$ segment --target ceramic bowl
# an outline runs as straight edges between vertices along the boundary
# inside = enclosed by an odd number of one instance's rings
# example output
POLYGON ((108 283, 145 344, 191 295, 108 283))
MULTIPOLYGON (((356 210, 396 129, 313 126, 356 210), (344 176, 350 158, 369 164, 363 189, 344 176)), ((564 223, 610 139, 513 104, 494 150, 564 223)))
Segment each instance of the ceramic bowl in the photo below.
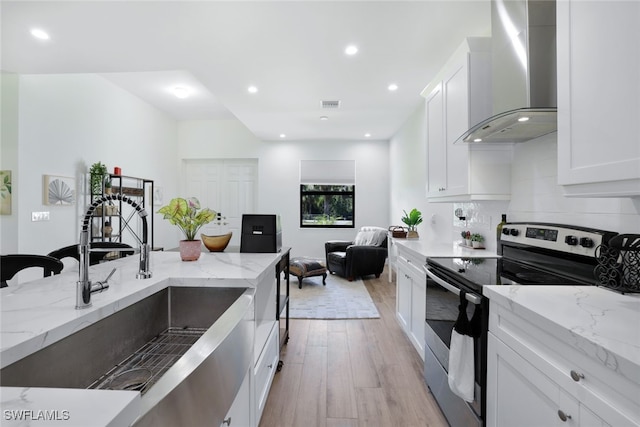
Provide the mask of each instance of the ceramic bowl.
POLYGON ((207 249, 211 252, 222 252, 227 246, 232 236, 232 232, 222 235, 209 236, 207 235, 201 234, 201 238, 203 243, 207 249))

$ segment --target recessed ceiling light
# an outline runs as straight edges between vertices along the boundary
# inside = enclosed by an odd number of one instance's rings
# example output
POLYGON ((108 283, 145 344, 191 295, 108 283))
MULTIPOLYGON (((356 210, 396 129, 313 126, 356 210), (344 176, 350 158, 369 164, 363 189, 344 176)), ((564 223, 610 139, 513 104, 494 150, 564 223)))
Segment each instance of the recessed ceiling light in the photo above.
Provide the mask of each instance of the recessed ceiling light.
POLYGON ((353 45, 350 45, 346 47, 345 52, 348 55, 355 55, 358 51, 358 50, 357 46, 353 45))
POLYGON ((477 138, 472 141, 474 142, 480 142, 483 140, 481 138, 477 138))
POLYGON ((283 133, 279 135, 281 139, 282 138, 286 138, 286 134, 283 133))
POLYGON ((248 89, 247 89, 249 93, 256 93, 258 92, 258 88, 255 86, 249 86, 248 89))
POLYGON ((320 120, 322 121, 326 121, 328 120, 328 116, 320 116, 320 120))
POLYGON ((31 35, 36 38, 42 40, 49 40, 50 38, 49 34, 43 30, 35 28, 31 30, 31 35))
POLYGON ((398 89, 398 85, 394 83, 393 83, 389 85, 388 88, 389 91, 396 91, 398 89))
POLYGON ((192 91, 188 88, 183 86, 176 86, 172 88, 172 93, 178 98, 183 99, 189 97, 192 91))
POLYGON ((371 134, 370 133, 366 133, 363 135, 367 138, 371 137, 371 134))
POLYGON ((524 122, 529 120, 529 117, 521 117, 517 120, 520 122, 524 122))

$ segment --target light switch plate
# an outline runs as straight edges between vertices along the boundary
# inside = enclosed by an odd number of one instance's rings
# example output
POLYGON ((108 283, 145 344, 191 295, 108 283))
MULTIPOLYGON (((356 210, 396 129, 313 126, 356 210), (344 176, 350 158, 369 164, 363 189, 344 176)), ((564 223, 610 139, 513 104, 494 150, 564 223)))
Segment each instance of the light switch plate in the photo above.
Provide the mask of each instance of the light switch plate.
POLYGON ((46 211, 44 212, 32 212, 32 222, 41 221, 49 221, 50 219, 50 212, 46 211))

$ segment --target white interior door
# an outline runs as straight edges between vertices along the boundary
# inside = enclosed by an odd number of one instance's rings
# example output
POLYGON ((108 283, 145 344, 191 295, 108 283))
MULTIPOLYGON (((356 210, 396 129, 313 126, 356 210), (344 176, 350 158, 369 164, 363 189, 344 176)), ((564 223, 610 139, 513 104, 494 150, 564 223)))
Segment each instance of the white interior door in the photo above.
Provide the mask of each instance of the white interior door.
POLYGON ((203 207, 208 207, 220 214, 221 220, 204 226, 199 232, 208 235, 220 235, 232 230, 233 236, 229 246, 240 246, 240 239, 242 215, 246 213, 256 213, 257 203, 257 181, 258 159, 212 159, 210 160, 188 160, 184 162, 185 178, 185 194, 189 197, 197 197, 203 207))

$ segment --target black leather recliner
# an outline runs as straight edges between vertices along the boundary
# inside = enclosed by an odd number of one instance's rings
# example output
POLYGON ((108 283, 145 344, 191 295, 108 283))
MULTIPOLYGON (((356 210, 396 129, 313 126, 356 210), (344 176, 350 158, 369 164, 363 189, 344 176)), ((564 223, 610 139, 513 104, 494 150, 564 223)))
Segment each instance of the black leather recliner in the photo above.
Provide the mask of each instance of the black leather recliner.
POLYGON ((387 245, 387 230, 376 227, 363 227, 354 241, 340 241, 334 240, 325 242, 326 263, 327 269, 330 273, 339 275, 346 278, 351 281, 355 278, 374 274, 377 279, 383 271, 388 252, 387 245), (359 244, 361 233, 373 233, 377 235, 372 244, 359 244))

